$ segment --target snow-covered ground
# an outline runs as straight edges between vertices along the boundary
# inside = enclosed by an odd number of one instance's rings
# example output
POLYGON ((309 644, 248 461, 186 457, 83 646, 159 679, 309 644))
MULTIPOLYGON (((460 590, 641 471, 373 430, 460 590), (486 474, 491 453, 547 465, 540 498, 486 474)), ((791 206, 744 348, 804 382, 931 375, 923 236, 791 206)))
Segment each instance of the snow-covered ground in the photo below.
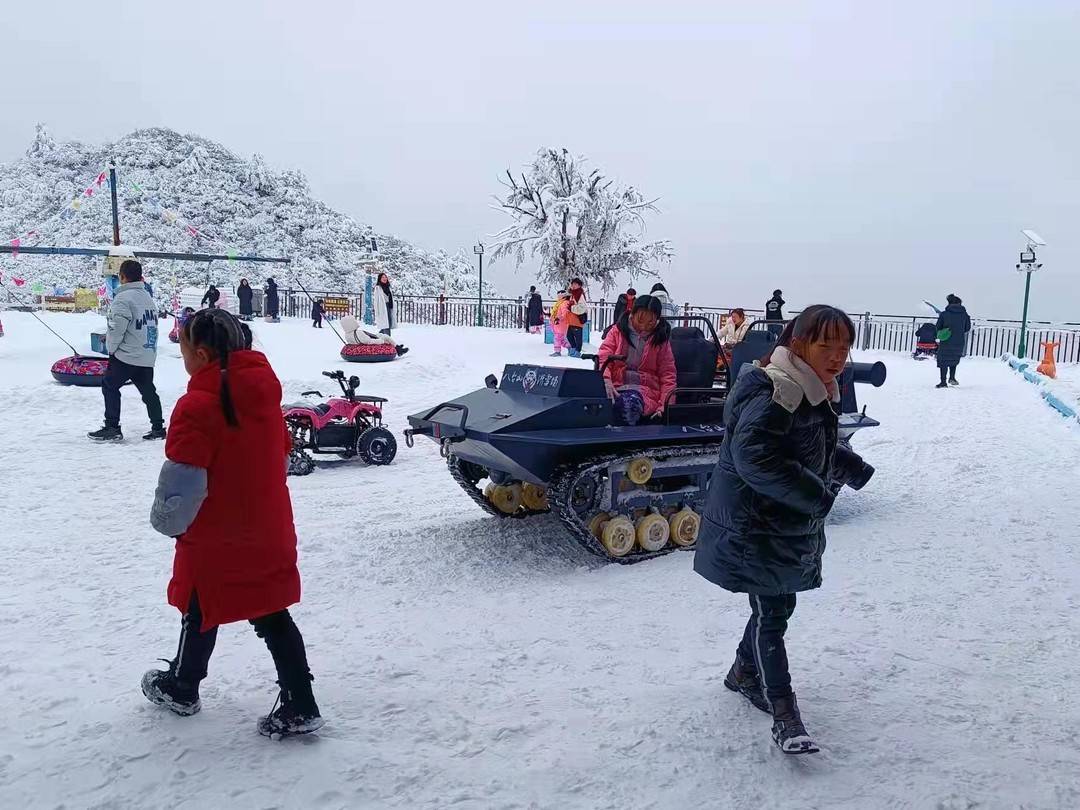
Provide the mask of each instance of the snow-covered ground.
MULTIPOLYGON (((1079 435, 1040 400, 1035 389, 997 361, 964 361, 959 390, 937 391, 934 365, 892 354, 886 388, 858 390, 883 427, 859 435, 856 446, 879 471, 866 491, 844 494, 830 521, 823 588, 801 596, 788 636, 792 673, 807 724, 825 749, 814 757, 784 758, 768 739, 768 719, 721 686, 747 614, 746 598, 725 593, 694 575, 687 552, 631 567, 600 564, 569 544, 555 522, 501 522, 478 511, 449 478, 433 443, 421 440, 386 469, 350 464, 292 480, 305 599, 293 612, 305 636, 327 727, 316 736, 272 742, 256 735, 255 722, 276 696, 270 656, 245 623, 223 628, 197 717, 181 719, 146 702, 137 688, 142 672, 175 652, 179 615, 164 602, 173 544, 153 532, 146 521, 163 445, 140 441, 146 415, 133 390, 124 389, 125 443, 100 447, 84 438, 101 420, 100 392, 56 386, 47 369, 66 350, 27 315, 7 312, 0 348, 0 678, 4 695, 0 733, 0 808, 199 808, 445 807, 482 808, 968 808, 1080 806, 1080 698, 1074 684, 1080 656, 1079 435)), ((399 362, 368 366, 339 364, 334 333, 297 322, 254 326, 291 399, 307 388, 330 388, 318 372, 342 366, 362 377, 364 391, 389 397, 389 423, 399 433, 409 413, 477 386, 507 360, 542 361, 547 351, 534 336, 495 330, 405 326, 398 333, 413 351, 399 362)), ((156 373, 167 413, 186 383, 177 348, 166 343, 156 373)), ((85 350, 98 317, 54 314, 47 321, 85 350)))

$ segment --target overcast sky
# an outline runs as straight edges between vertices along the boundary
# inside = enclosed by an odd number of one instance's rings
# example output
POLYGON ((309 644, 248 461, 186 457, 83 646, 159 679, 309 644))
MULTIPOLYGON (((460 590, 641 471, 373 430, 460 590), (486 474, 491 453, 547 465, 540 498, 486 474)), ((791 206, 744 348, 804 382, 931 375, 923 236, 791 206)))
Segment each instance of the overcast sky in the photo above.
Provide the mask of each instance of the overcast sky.
MULTIPOLYGON (((140 127, 165 126, 215 139, 242 155, 260 151, 274 167, 303 169, 316 195, 360 220, 430 248, 467 248, 505 223, 489 206, 504 168, 520 168, 540 146, 568 147, 607 172, 662 199, 648 233, 673 241, 677 258, 662 274, 677 301, 759 307, 776 286, 794 307, 824 301, 861 311, 911 313, 923 297, 938 302, 955 291, 976 315, 1018 318, 1023 284, 1014 267, 1024 227, 1034 227, 1051 243, 1042 253, 1046 266, 1034 281, 1033 315, 1080 322, 1080 202, 1080 2, 698 2, 467 3, 403 3, 395 10, 358 2, 81 2, 10 3, 0 62, 6 96, 0 118, 0 163, 19 158, 33 136, 34 122, 46 122, 55 138, 102 142, 140 127)), ((502 290, 516 294, 530 283, 529 273, 498 264, 491 271, 502 290)))

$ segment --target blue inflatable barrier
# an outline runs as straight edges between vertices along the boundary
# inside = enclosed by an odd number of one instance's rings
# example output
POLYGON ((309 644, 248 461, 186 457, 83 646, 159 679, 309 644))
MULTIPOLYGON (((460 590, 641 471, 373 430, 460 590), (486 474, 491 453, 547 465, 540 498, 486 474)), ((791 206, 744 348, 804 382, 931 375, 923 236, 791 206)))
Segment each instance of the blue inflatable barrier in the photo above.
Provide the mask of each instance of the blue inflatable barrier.
MULTIPOLYGON (((554 336, 551 324, 550 319, 545 319, 545 323, 544 340, 545 344, 552 345, 554 344, 554 336)), ((588 320, 583 327, 583 343, 587 345, 590 341, 591 327, 588 320)))

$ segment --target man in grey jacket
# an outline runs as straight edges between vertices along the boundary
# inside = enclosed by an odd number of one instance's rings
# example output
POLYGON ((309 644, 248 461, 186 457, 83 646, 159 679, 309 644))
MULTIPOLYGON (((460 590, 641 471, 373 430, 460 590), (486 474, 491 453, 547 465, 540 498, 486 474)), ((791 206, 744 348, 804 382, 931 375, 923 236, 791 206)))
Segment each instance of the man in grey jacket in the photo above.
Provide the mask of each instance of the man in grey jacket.
POLYGON ((106 340, 109 363, 102 385, 105 408, 104 428, 88 433, 89 438, 98 441, 121 441, 123 437, 120 427, 121 398, 119 389, 130 380, 140 393, 146 406, 152 429, 142 437, 148 440, 166 438, 161 404, 153 380, 158 333, 156 306, 144 283, 142 265, 136 260, 126 260, 120 268, 121 285, 114 296, 109 312, 106 340))

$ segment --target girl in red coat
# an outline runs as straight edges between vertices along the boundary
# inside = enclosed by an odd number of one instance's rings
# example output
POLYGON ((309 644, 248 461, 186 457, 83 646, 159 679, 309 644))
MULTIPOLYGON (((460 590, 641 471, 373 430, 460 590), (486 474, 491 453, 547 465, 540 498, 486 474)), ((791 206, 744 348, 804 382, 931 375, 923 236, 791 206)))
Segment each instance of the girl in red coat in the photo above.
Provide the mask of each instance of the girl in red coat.
POLYGON ((190 379, 188 391, 175 405, 167 435, 166 454, 150 519, 154 528, 176 540, 173 574, 168 590, 169 603, 184 613, 178 650, 167 671, 148 671, 141 682, 146 698, 184 716, 200 711, 199 682, 206 677, 218 625, 247 619, 269 648, 277 670, 280 704, 258 723, 259 732, 267 736, 312 732, 324 724, 313 696, 303 639, 286 608, 298 602, 301 594, 291 502, 286 483, 287 458, 291 442, 280 411, 281 386, 263 353, 249 350, 250 341, 238 319, 223 309, 206 309, 189 318, 181 330, 181 350, 190 379), (260 509, 238 509, 235 505, 257 503, 260 509))
POLYGON ((625 423, 633 425, 643 416, 652 417, 661 414, 676 386, 677 372, 670 341, 670 324, 661 317, 661 301, 650 295, 637 297, 631 311, 625 312, 604 339, 598 354, 601 368, 607 363, 604 374, 609 390, 616 402, 616 411, 625 423), (623 359, 607 361, 615 356, 623 359))

